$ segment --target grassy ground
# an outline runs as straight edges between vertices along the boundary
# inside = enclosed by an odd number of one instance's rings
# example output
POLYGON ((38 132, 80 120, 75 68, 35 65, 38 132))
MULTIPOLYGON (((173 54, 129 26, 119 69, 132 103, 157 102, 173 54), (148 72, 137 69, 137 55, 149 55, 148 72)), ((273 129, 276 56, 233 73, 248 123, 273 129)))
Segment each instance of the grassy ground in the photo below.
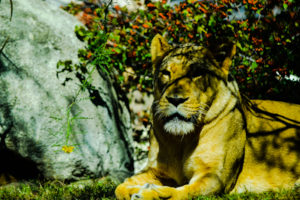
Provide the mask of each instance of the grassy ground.
MULTIPOLYGON (((13 185, 8 187, 4 187, 0 188, 0 200, 67 200, 75 200, 79 199, 88 200, 101 200, 99 199, 108 200, 115 199, 114 194, 114 190, 116 185, 111 182, 106 180, 101 182, 94 182, 83 187, 65 184, 58 181, 47 182, 45 183, 36 182, 23 184, 13 185)), ((247 193, 241 194, 228 195, 214 196, 202 196, 194 199, 199 200, 242 200, 272 200, 276 199, 285 200, 300 200, 300 190, 298 189, 296 190, 292 190, 277 192, 270 192, 258 194, 247 193)))
POLYGON ((107 181, 103 182, 89 184, 85 186, 78 186, 68 185, 58 181, 54 181, 50 182, 40 183, 38 182, 26 183, 8 186, 0 188, 0 200, 75 200, 79 199, 88 200, 101 200, 99 199, 107 200, 114 199, 114 192, 116 185, 111 182, 107 181))

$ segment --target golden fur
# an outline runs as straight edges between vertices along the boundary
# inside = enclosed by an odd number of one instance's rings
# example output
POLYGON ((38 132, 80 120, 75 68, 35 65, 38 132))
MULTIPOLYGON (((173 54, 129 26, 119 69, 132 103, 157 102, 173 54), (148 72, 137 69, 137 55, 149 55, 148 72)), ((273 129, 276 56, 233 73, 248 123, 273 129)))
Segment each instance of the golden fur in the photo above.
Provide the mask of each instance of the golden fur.
POLYGON ((175 48, 170 47, 163 37, 157 34, 152 41, 151 50, 154 73, 153 129, 150 134, 150 151, 148 157, 148 165, 142 172, 128 179, 116 188, 116 195, 118 199, 158 199, 163 198, 176 200, 185 199, 199 195, 247 191, 259 192, 284 188, 292 188, 300 176, 300 105, 271 101, 242 101, 236 83, 228 73, 232 58, 235 53, 235 45, 225 44, 211 51, 205 48, 192 45, 186 45, 175 48))

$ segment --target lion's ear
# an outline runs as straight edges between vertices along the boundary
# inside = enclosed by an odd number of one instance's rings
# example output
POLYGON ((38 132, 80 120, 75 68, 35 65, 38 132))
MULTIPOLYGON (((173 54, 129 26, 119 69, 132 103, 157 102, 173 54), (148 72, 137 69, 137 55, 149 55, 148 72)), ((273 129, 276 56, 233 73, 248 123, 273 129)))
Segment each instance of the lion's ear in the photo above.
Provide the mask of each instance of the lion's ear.
POLYGON ((222 66, 222 70, 228 75, 232 62, 232 60, 236 53, 236 44, 232 43, 230 45, 229 43, 228 51, 227 51, 225 59, 223 61, 222 66))
POLYGON ((156 34, 151 43, 151 52, 152 62, 154 62, 157 58, 161 56, 167 51, 171 48, 171 47, 165 39, 160 34, 156 34))
POLYGON ((211 52, 212 52, 215 59, 220 65, 223 72, 227 75, 228 75, 232 61, 233 58, 236 53, 236 47, 235 43, 231 42, 227 42, 220 45, 211 47, 211 52))

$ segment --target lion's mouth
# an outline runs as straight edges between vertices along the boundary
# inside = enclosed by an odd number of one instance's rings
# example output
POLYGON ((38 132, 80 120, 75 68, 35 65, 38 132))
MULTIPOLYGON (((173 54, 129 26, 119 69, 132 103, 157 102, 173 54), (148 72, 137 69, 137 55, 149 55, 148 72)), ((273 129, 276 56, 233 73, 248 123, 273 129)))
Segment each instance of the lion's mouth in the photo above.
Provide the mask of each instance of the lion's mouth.
POLYGON ((185 135, 194 131, 195 127, 195 125, 193 122, 192 118, 187 118, 178 113, 175 113, 165 118, 163 127, 166 132, 175 135, 185 135))
POLYGON ((191 122, 193 121, 189 118, 187 118, 178 113, 175 113, 165 118, 164 122, 165 120, 165 124, 166 123, 172 120, 183 121, 187 122, 191 122))

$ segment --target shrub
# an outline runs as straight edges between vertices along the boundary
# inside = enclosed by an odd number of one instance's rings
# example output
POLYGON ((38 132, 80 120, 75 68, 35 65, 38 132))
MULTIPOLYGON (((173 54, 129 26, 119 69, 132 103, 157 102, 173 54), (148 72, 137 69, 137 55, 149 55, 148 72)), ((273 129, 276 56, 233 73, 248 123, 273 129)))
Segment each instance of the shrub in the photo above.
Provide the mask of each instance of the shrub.
MULTIPOLYGON (((155 34, 159 33, 165 36, 171 44, 193 43, 206 46, 210 44, 218 44, 226 40, 235 41, 237 46, 237 55, 234 59, 231 71, 239 83, 240 90, 251 98, 265 98, 291 101, 292 90, 299 89, 299 82, 292 82, 284 78, 292 74, 300 75, 300 71, 297 65, 297 57, 299 53, 299 39, 300 35, 299 22, 299 4, 294 0, 279 0, 269 1, 245 0, 241 1, 229 0, 202 1, 186 0, 172 7, 164 1, 153 2, 146 1, 145 10, 138 10, 134 12, 128 12, 126 8, 121 8, 117 6, 111 11, 104 7, 71 4, 65 9, 80 16, 86 27, 77 27, 75 31, 79 38, 87 42, 87 48, 78 52, 84 67, 87 63, 91 63, 106 72, 121 86, 122 90, 126 92, 132 87, 151 92, 152 85, 151 68, 151 56, 149 52, 150 42, 155 34), (101 52, 97 50, 105 44, 106 65, 101 64, 101 52), (242 13, 242 17, 237 16, 242 13), (78 14, 80 10, 84 11, 78 14)), ((82 68, 75 68, 81 73, 85 73, 82 68)), ((300 102, 299 96, 292 101, 300 102)))

